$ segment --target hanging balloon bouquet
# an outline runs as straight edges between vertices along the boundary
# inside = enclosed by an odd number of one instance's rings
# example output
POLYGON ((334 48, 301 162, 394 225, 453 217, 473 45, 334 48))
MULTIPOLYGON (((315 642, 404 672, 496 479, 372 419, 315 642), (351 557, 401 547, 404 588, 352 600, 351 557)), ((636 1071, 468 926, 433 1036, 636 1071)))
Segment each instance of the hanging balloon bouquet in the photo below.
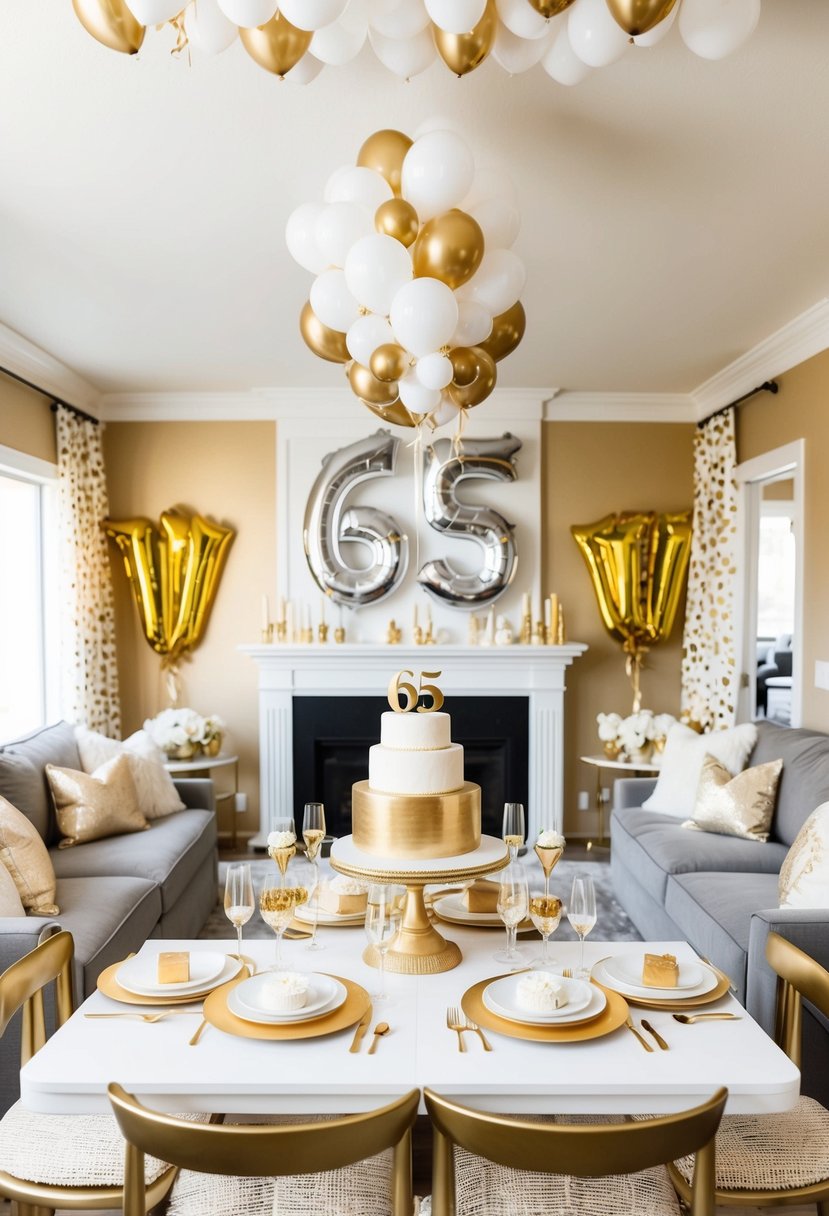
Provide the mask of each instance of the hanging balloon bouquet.
POLYGON ((484 401, 496 387, 497 363, 516 348, 524 335, 525 315, 519 299, 526 277, 524 265, 510 247, 518 235, 520 221, 515 191, 503 173, 476 169, 472 154, 462 137, 451 130, 429 130, 414 140, 396 130, 378 130, 360 148, 356 165, 337 168, 326 184, 323 203, 303 203, 288 217, 286 243, 296 261, 316 276, 299 318, 304 342, 320 358, 343 365, 352 391, 372 413, 391 424, 416 428, 425 422, 433 429, 456 420, 460 426, 465 412, 484 401))

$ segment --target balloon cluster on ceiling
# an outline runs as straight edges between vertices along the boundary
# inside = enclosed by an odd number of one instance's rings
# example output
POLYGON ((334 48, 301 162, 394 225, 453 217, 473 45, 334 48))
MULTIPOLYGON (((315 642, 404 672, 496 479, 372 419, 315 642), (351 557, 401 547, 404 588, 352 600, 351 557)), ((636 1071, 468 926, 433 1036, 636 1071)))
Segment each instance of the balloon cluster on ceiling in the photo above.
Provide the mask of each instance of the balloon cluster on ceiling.
POLYGON ((425 130, 414 141, 397 130, 378 130, 361 145, 356 164, 340 167, 327 180, 323 203, 303 203, 292 212, 286 226, 287 247, 296 261, 316 276, 300 316, 300 331, 310 350, 327 361, 344 364, 351 389, 372 412, 391 423, 413 427, 425 418, 436 428, 489 397, 496 383, 496 362, 515 350, 525 331, 525 314, 519 299, 526 277, 524 265, 510 247, 518 235, 520 219, 513 186, 502 172, 475 170, 473 155, 462 137, 452 130, 425 130))
POLYGON ((759 19, 761 0, 186 0, 73 0, 74 11, 90 34, 109 48, 133 55, 142 46, 146 26, 170 23, 177 29, 177 50, 188 44, 208 56, 223 52, 239 37, 247 53, 265 70, 299 84, 309 84, 326 65, 339 66, 356 57, 368 40, 377 58, 398 77, 408 79, 427 69, 439 57, 454 74, 463 77, 491 56, 510 74, 521 73, 540 63, 548 75, 563 85, 577 85, 592 69, 612 64, 632 47, 650 47, 661 41, 677 17, 680 36, 692 52, 706 59, 721 59, 741 46, 751 35, 759 19))

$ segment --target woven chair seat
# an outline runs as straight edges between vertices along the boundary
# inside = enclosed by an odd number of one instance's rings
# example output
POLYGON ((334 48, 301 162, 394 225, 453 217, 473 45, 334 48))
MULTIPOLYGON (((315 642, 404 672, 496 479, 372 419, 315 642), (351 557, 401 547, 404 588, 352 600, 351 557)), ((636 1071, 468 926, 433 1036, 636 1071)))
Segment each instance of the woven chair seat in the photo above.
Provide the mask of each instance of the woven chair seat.
MULTIPOLYGON (((783 1190, 815 1184, 829 1178, 829 1112, 815 1100, 802 1096, 792 1111, 771 1115, 754 1116, 744 1115, 728 1116, 723 1119, 716 1137, 716 1186, 718 1190, 783 1190)), ((691 1158, 684 1158, 674 1163, 681 1174, 690 1182, 692 1163, 691 1158)))

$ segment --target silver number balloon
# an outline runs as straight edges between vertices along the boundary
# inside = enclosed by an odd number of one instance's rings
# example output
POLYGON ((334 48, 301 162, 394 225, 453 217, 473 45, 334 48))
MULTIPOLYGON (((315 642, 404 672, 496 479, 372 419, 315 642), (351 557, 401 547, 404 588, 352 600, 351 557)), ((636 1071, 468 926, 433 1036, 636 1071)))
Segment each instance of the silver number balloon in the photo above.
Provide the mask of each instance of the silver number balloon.
POLYGON ((521 440, 507 433, 499 438, 461 440, 458 447, 449 439, 436 440, 424 454, 424 475, 423 498, 426 521, 435 529, 449 535, 478 542, 483 551, 483 565, 475 574, 463 574, 456 571, 448 560, 440 559, 427 562, 418 573, 418 581, 436 600, 453 606, 473 609, 493 602, 507 589, 515 574, 518 556, 513 526, 492 508, 461 503, 456 494, 457 485, 465 479, 484 478, 502 481, 514 481, 517 475, 513 459, 522 446, 521 440))
POLYGON ((303 533, 305 553, 311 573, 321 590, 335 602, 352 607, 376 602, 393 592, 405 575, 408 558, 408 541, 391 515, 372 507, 360 506, 344 509, 346 496, 361 482, 371 478, 392 475, 400 441, 382 428, 372 435, 327 455, 309 495, 305 512, 303 533), (341 545, 345 542, 360 543, 372 549, 372 562, 364 569, 353 568, 342 558, 341 545))

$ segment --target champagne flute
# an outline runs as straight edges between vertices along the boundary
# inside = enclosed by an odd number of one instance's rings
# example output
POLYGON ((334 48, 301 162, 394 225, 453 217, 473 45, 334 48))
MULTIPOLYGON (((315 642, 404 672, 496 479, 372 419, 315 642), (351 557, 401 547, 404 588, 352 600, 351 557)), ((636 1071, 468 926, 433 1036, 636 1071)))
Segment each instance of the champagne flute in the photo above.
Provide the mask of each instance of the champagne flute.
POLYGON ((504 807, 502 835, 504 841, 508 848, 511 862, 515 862, 519 849, 523 846, 525 838, 525 821, 523 804, 517 803, 506 803, 504 807))
POLYGON ((325 947, 317 942, 320 885, 319 878, 319 853, 326 831, 324 805, 319 802, 309 802, 304 806, 302 833, 308 859, 314 866, 316 873, 313 926, 312 936, 306 946, 307 950, 321 950, 325 947))
POLYGON ((569 905, 567 909, 567 917, 572 927, 579 936, 580 944, 580 955, 578 973, 579 978, 589 978, 589 974, 584 965, 584 939, 594 928, 597 918, 595 892, 592 877, 582 874, 578 874, 574 877, 569 905))
POLYGON ((512 970, 523 963, 523 955, 515 946, 518 925, 527 917, 529 903, 527 879, 522 866, 514 861, 499 873, 499 893, 497 910, 506 928, 507 938, 507 947, 494 955, 496 961, 508 964, 512 970))
POLYGON ((250 864, 246 863, 228 865, 224 897, 224 906, 225 914, 237 931, 237 957, 242 960, 242 927, 251 919, 255 906, 250 864))
POLYGON ((533 924, 542 937, 542 948, 540 956, 534 960, 532 965, 543 968, 551 966, 556 961, 549 956, 548 940, 550 935, 557 929, 561 919, 562 911, 562 904, 560 899, 554 896, 550 896, 546 891, 534 890, 530 893, 529 906, 529 914, 533 924))
POLYGON ((314 869, 309 863, 293 863, 281 877, 281 885, 277 887, 267 887, 261 891, 259 899, 260 913, 263 919, 276 934, 276 943, 274 963, 270 970, 281 971, 284 967, 281 948, 283 935, 294 916, 296 908, 308 901, 309 893, 313 889, 314 869))
POLYGON ((566 844, 564 837, 553 829, 544 829, 539 835, 534 846, 534 850, 541 864, 545 879, 545 896, 549 897, 549 880, 551 872, 562 856, 566 844))
POLYGON ((368 940, 376 949, 379 959, 379 991, 373 994, 375 1000, 384 1000, 388 997, 385 988, 385 956, 400 928, 405 890, 402 886, 373 884, 368 889, 365 929, 368 940))
POLYGON ((285 886, 285 876, 288 865, 296 853, 296 834, 293 816, 277 816, 273 821, 273 825, 267 839, 267 847, 269 856, 276 862, 280 872, 280 885, 285 886))

